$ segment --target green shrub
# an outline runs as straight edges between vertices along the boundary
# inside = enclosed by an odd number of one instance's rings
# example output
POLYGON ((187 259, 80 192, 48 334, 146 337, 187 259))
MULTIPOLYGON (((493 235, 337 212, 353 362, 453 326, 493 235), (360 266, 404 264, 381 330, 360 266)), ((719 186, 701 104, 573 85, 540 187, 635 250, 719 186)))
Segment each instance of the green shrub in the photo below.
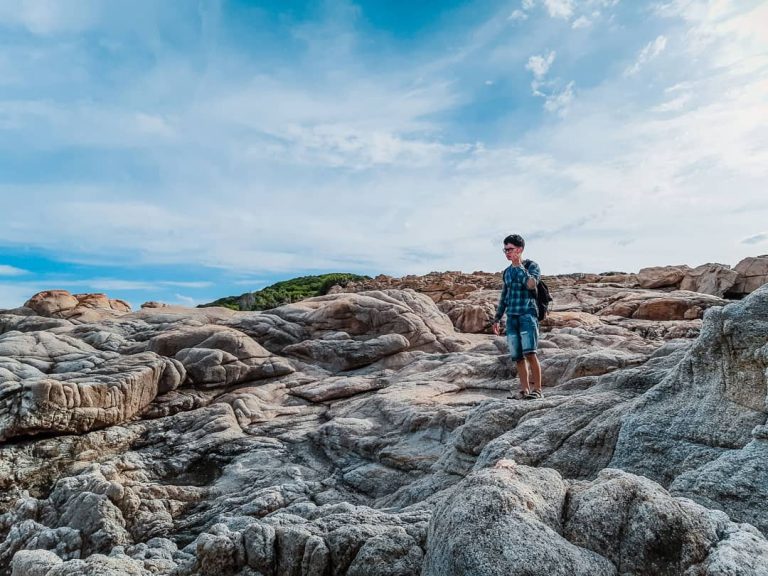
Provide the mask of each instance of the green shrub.
POLYGON ((261 290, 244 294, 238 297, 231 296, 220 299, 210 303, 200 305, 199 307, 222 306, 235 310, 245 310, 249 311, 270 309, 286 304, 300 301, 304 299, 327 294, 333 285, 345 285, 351 281, 357 281, 370 279, 370 277, 347 273, 330 273, 321 275, 301 277, 276 283, 261 290))

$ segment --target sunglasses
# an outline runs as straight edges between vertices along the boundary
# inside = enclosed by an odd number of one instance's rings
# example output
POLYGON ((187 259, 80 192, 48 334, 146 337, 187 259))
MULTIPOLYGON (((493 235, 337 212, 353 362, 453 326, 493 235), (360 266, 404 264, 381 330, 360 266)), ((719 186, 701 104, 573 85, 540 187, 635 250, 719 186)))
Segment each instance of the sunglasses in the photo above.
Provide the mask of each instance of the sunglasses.
POLYGON ((514 252, 518 248, 503 248, 503 252, 506 254, 514 252))

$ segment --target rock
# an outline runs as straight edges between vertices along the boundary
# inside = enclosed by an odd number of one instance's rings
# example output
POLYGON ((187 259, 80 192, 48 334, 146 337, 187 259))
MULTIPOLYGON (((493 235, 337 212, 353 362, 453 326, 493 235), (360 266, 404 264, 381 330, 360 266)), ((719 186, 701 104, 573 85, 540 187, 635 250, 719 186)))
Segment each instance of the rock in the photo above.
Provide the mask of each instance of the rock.
POLYGON ((210 325, 167 332, 154 337, 148 343, 148 349, 161 355, 173 357, 183 365, 186 371, 188 383, 209 387, 222 386, 259 379, 284 375, 294 371, 293 367, 284 359, 273 355, 245 334, 227 327, 210 325))
POLYGON ((11 566, 12 569, 11 576, 46 576, 51 569, 57 565, 62 564, 62 560, 54 553, 46 550, 22 550, 15 554, 11 566))
POLYGON ((109 425, 125 422, 146 407, 160 391, 170 390, 178 386, 183 377, 183 368, 171 361, 151 353, 123 356, 110 352, 101 352, 82 342, 66 336, 59 336, 44 332, 10 332, 0 336, 0 374, 4 378, 3 391, 0 397, 0 440, 22 435, 56 432, 61 433, 78 433, 109 425))
POLYGON ((37 293, 23 305, 41 316, 86 321, 95 321, 125 314, 131 311, 130 307, 124 300, 110 299, 104 294, 77 294, 73 295, 64 290, 52 290, 37 293))
POLYGON ((709 295, 699 294, 694 295, 689 292, 677 291, 666 293, 662 296, 652 291, 634 291, 620 293, 609 302, 607 306, 599 308, 596 313, 600 316, 618 316, 643 320, 666 321, 693 320, 702 317, 705 310, 711 307, 724 305, 728 302, 721 298, 709 295))
POLYGON ((499 297, 499 291, 482 290, 473 292, 460 300, 442 300, 437 307, 448 316, 457 330, 467 333, 490 333, 499 297))
POLYGON ((562 511, 568 487, 555 471, 515 466, 513 462, 501 462, 493 469, 479 471, 459 484, 456 489, 435 512, 429 526, 427 550, 422 572, 423 576, 445 576, 470 574, 497 575, 517 574, 526 575, 613 575, 618 573, 609 560, 592 551, 573 545, 560 535, 562 511))
POLYGON ((687 272, 680 284, 680 290, 687 290, 722 297, 735 285, 739 278, 739 273, 726 265, 710 263, 699 266, 687 272))
POLYGON ((170 306, 168 304, 156 301, 147 301, 149 302, 144 302, 141 306, 142 309, 147 308, 153 309, 160 308, 166 308, 170 306))
POLYGON ((405 337, 399 334, 388 334, 362 341, 331 339, 309 340, 285 347, 282 352, 286 355, 296 357, 334 372, 350 370, 371 364, 383 358, 404 350, 408 349, 409 343, 405 337))
POLYGON ((637 277, 639 286, 644 289, 665 288, 678 288, 685 275, 692 269, 684 264, 680 266, 665 266, 644 268, 639 271, 637 277))
POLYGON ((625 418, 611 465, 651 478, 666 486, 673 484, 676 493, 723 507, 734 519, 754 521, 759 528, 768 529, 768 523, 749 509, 768 494, 768 488, 759 464, 747 455, 764 457, 760 429, 766 418, 766 369, 768 362, 765 343, 768 332, 768 287, 762 287, 740 302, 709 310, 705 317, 701 335, 674 371, 645 394, 625 418), (716 471, 718 481, 709 480, 716 471), (737 478, 739 488, 735 489, 734 482, 737 478))
POLYGON ((756 257, 749 257, 742 260, 734 267, 734 271, 738 273, 739 277, 735 285, 728 292, 738 297, 746 295, 753 292, 763 285, 768 283, 768 254, 756 257))
POLYGON ((478 274, 454 277, 452 288, 437 277, 412 281, 430 294, 398 289, 398 279, 381 280, 386 290, 343 292, 263 312, 239 313, 224 309, 152 308, 88 320, 41 317, 28 307, 0 313, 0 422, 10 442, 0 443, 0 576, 38 564, 50 574, 191 575, 536 573, 643 574, 765 574, 765 539, 755 527, 732 522, 724 513, 765 530, 768 427, 765 414, 768 318, 764 288, 736 303, 689 291, 640 289, 633 274, 607 274, 554 277, 555 308, 540 329, 545 398, 531 402, 506 398, 519 384, 503 338, 481 333, 458 334, 443 310, 494 303, 499 293, 478 274), (263 372, 270 362, 284 362, 292 368, 283 374, 263 372), (58 385, 36 389, 52 379, 58 385))
POLYGON ((286 305, 249 317, 247 324, 242 320, 231 325, 250 335, 269 349, 282 351, 281 343, 294 344, 308 339, 319 340, 329 333, 345 332, 354 339, 367 340, 387 335, 401 335, 409 342, 409 350, 420 350, 434 352, 459 351, 468 343, 456 334, 450 321, 427 296, 406 290, 392 290, 357 293, 342 293, 307 299, 295 304, 286 305))

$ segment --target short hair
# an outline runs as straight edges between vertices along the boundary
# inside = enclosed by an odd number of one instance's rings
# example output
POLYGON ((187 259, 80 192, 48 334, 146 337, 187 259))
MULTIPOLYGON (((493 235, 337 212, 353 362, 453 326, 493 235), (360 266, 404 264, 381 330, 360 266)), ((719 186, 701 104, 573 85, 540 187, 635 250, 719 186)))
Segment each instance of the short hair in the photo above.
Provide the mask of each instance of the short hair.
POLYGON ((511 234, 504 239, 504 244, 511 244, 517 247, 521 248, 525 248, 525 241, 520 235, 516 234, 511 234))

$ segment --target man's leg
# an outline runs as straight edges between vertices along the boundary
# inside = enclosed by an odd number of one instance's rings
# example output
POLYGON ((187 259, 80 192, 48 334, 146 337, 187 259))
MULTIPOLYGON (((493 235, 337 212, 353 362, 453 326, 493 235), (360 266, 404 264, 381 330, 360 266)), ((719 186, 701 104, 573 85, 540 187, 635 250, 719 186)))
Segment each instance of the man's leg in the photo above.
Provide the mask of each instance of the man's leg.
POLYGON ((534 390, 541 392, 542 386, 541 371, 541 367, 536 353, 533 353, 526 356, 531 370, 531 381, 532 381, 534 390))
POLYGON ((516 364, 518 374, 520 381, 520 390, 509 398, 523 398, 529 393, 528 372, 523 353, 522 344, 520 333, 519 318, 514 316, 507 319, 507 341, 509 349, 510 357, 516 364))
POLYGON ((520 382, 520 389, 522 392, 527 394, 530 391, 529 388, 528 369, 526 364, 525 357, 521 360, 516 361, 517 372, 520 382))

